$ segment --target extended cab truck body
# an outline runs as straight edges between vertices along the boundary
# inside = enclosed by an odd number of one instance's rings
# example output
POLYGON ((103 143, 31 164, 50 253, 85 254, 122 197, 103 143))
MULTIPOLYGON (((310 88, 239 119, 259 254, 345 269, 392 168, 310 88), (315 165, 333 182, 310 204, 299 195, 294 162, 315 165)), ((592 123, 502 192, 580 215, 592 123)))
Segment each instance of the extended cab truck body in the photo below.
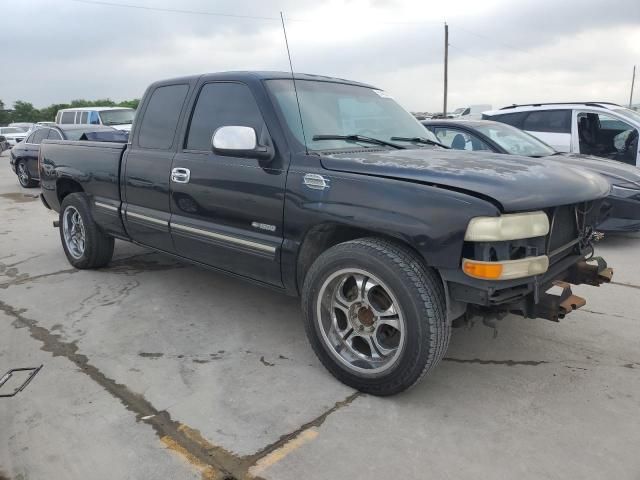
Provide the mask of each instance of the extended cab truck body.
POLYGON ((571 293, 569 283, 598 285, 612 277, 603 260, 588 264, 584 258, 592 254, 591 234, 609 185, 598 175, 556 166, 528 158, 460 152, 434 146, 437 140, 383 91, 363 84, 312 75, 296 75, 297 97, 290 73, 231 72, 166 80, 152 84, 144 95, 127 144, 45 140, 40 151, 40 173, 43 203, 58 212, 61 240, 68 260, 79 269, 105 266, 113 255, 113 238, 121 238, 302 297, 307 335, 318 357, 337 378, 358 389, 380 395, 394 394, 412 385, 439 362, 447 348, 452 320, 468 315, 496 316, 508 312, 556 320, 585 302, 571 293), (546 293, 554 284, 561 294, 546 293))

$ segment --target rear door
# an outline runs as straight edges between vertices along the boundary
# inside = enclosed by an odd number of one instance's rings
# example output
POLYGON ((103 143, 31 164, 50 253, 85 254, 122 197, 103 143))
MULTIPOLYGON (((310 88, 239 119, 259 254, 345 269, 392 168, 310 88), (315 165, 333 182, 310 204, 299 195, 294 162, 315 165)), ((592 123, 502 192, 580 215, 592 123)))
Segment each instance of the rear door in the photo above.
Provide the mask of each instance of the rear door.
POLYGON ((128 233, 132 239, 143 244, 169 252, 175 251, 169 230, 170 210, 169 196, 170 190, 169 180, 172 161, 175 154, 177 139, 176 133, 189 90, 188 82, 158 86, 147 94, 149 99, 144 106, 140 121, 133 136, 133 144, 125 151, 121 176, 123 201, 124 222, 128 233))
POLYGON ((248 126, 256 130, 259 143, 264 145, 272 141, 255 97, 246 84, 233 82, 211 82, 201 86, 187 129, 183 145, 174 158, 173 168, 190 176, 186 182, 185 177, 171 183, 171 229, 177 252, 181 255, 215 267, 274 285, 281 285, 279 255, 283 232, 282 225, 287 161, 277 148, 272 161, 217 155, 212 152, 211 139, 215 130, 222 126, 248 126))
POLYGON ((571 128, 571 109, 552 109, 550 110, 535 110, 528 112, 522 123, 522 129, 530 133, 560 152, 571 152, 572 145, 571 128))

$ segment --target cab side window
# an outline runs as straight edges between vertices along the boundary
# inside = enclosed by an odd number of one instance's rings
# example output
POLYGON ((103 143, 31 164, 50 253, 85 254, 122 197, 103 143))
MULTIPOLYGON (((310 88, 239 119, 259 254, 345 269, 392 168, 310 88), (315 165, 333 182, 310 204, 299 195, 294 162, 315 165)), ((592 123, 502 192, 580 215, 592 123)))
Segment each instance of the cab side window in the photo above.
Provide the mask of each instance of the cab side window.
POLYGON ((435 134, 439 141, 445 145, 455 150, 480 151, 493 151, 490 147, 477 136, 455 128, 436 127, 435 130, 435 134))
POLYGON ((31 138, 31 142, 29 143, 35 144, 39 144, 46 138, 47 138, 49 131, 49 129, 45 128, 40 128, 29 138, 31 138))
POLYGON ((50 129, 49 132, 47 139, 56 140, 62 140, 62 136, 61 135, 58 131, 54 129, 50 129))
POLYGON ((183 105, 190 87, 184 83, 176 85, 160 86, 154 90, 149 101, 141 121, 140 131, 138 140, 140 147, 154 149, 168 149, 173 145, 173 141, 183 105))
POLYGON ((100 123, 100 118, 98 112, 94 111, 90 111, 92 112, 89 112, 89 119, 88 123, 94 125, 99 125, 100 123))
POLYGON ((483 115, 483 119, 493 120, 513 126, 522 129, 522 124, 524 120, 527 115, 527 112, 517 112, 511 113, 492 115, 492 116, 487 115, 483 115))
POLYGON ((64 124, 73 124, 74 122, 75 116, 75 112, 73 111, 65 111, 67 112, 62 112, 61 118, 59 123, 64 124))
POLYGON ((185 147, 187 150, 211 151, 211 142, 212 136, 216 129, 222 126, 247 126, 255 129, 259 143, 264 143, 260 139, 266 132, 266 128, 257 104, 249 88, 245 84, 220 82, 207 84, 202 87, 192 115, 185 147))
POLYGON ((571 110, 543 110, 541 111, 533 111, 528 114, 523 123, 522 129, 527 131, 557 133, 571 133, 571 110))

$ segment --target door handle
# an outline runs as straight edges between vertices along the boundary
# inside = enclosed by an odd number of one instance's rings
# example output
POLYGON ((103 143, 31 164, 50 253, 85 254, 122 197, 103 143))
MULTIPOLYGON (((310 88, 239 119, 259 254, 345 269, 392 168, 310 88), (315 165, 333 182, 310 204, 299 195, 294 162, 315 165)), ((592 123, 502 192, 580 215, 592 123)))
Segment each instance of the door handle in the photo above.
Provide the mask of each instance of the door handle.
POLYGON ((171 181, 178 183, 188 183, 190 179, 190 170, 186 168, 173 168, 171 174, 171 181))

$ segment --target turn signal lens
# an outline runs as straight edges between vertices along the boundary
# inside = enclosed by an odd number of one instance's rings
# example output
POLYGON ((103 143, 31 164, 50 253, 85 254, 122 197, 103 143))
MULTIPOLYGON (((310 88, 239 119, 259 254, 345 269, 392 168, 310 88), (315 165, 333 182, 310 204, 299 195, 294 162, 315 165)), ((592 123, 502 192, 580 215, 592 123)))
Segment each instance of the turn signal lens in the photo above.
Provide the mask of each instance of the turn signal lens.
POLYGON ((500 263, 476 262, 469 260, 465 260, 463 263, 463 269, 466 274, 472 277, 487 279, 499 279, 502 273, 503 268, 500 263))
POLYGON ((549 260, 547 256, 543 256, 522 258, 522 259, 498 262, 487 262, 464 259, 462 265, 464 273, 475 278, 491 280, 505 280, 538 275, 546 272, 549 265, 549 260))

